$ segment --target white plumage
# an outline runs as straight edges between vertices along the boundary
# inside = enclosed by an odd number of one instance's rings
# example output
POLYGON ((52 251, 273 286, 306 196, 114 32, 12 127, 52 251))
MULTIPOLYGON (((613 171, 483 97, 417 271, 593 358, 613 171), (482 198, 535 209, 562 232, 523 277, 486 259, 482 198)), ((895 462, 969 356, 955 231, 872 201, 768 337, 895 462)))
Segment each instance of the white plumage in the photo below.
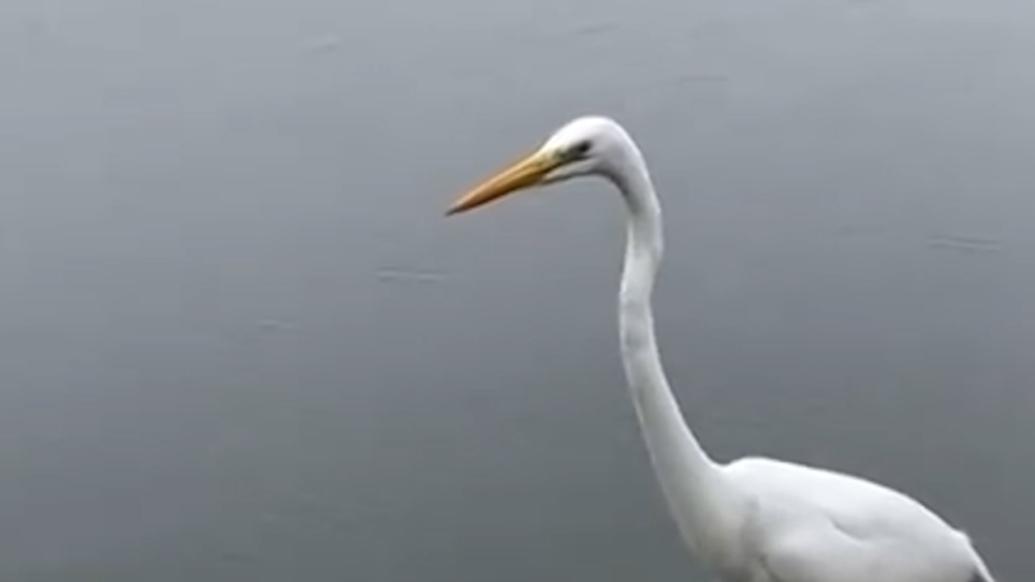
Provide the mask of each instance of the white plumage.
POLYGON ((693 552, 727 582, 992 582, 991 576, 967 537, 916 501, 903 494, 863 479, 815 468, 763 458, 745 458, 723 465, 710 459, 686 425, 662 368, 654 334, 651 296, 663 249, 660 205, 640 150, 622 127, 606 117, 581 117, 560 128, 535 152, 469 192, 454 204, 449 214, 469 210, 514 191, 584 175, 600 175, 611 181, 621 193, 627 210, 627 242, 619 302, 619 322, 622 356, 629 389, 656 474, 681 535, 693 552))

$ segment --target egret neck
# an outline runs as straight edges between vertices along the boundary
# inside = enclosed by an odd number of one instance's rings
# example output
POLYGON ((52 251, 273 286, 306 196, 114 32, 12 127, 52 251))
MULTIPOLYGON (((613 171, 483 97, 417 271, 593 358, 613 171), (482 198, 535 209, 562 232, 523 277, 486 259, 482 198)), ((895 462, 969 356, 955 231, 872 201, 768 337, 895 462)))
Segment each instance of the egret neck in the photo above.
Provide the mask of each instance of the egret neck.
POLYGON ((708 553, 711 533, 721 528, 705 528, 726 521, 729 494, 720 483, 722 476, 686 424, 664 373, 657 346, 651 304, 653 288, 663 252, 661 209, 642 155, 634 148, 620 175, 612 176, 623 195, 627 211, 627 240, 619 300, 619 321, 622 358, 629 388, 646 445, 658 479, 682 536, 695 550, 708 553))

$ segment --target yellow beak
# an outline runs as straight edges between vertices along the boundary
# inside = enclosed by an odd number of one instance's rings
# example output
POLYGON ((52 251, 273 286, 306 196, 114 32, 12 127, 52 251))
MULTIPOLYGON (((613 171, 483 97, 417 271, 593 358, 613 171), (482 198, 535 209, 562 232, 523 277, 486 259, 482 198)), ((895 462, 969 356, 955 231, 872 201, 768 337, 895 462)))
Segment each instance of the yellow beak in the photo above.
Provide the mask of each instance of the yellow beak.
POLYGON ((499 172, 457 199, 447 211, 446 216, 470 210, 511 193, 538 185, 550 171, 563 164, 564 160, 559 156, 539 150, 527 156, 499 172))

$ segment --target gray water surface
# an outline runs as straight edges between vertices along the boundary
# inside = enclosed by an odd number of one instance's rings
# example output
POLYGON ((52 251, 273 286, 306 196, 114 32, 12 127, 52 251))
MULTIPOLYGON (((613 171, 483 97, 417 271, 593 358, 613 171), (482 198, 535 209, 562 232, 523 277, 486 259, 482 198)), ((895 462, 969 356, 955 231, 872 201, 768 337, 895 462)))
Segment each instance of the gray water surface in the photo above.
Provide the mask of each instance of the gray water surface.
POLYGON ((1023 1, 904 0, 721 2, 578 0, 393 2, 358 0, 171 2, 7 0, 0 8, 0 365, 0 581, 469 582, 703 580, 665 513, 625 394, 616 340, 615 299, 622 242, 620 203, 601 181, 568 184, 447 221, 440 215, 453 196, 579 113, 605 113, 620 119, 641 143, 664 201, 668 253, 655 302, 663 357, 691 424, 716 458, 766 454, 861 474, 907 491, 970 532, 1002 581, 1035 579, 1035 107, 1035 7, 1023 1))

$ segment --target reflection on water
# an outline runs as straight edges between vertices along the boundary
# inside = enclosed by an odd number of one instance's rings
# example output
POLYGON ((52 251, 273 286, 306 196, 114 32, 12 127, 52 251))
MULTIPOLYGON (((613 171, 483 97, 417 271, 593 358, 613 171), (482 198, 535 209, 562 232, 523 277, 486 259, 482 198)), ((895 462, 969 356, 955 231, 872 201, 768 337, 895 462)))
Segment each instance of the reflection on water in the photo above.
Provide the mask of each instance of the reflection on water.
POLYGON ((642 143, 665 204, 669 252, 655 304, 667 370, 701 439, 719 459, 757 452, 862 474, 914 494, 969 530, 1001 579, 1029 580, 1033 509, 1035 290, 1031 161, 1035 151, 1034 12, 1027 3, 778 1, 762 6, 661 2, 647 9, 612 0, 491 3, 457 0, 401 8, 384 2, 81 3, 13 1, 0 8, 0 61, 8 78, 0 111, 0 271, 0 464, 0 578, 7 580, 233 580, 340 579, 370 581, 686 580, 700 575, 679 545, 650 473, 624 389, 617 352, 614 303, 622 241, 618 203, 600 183, 568 184, 453 221, 440 218, 452 196, 574 115, 597 111, 618 117, 642 143))

